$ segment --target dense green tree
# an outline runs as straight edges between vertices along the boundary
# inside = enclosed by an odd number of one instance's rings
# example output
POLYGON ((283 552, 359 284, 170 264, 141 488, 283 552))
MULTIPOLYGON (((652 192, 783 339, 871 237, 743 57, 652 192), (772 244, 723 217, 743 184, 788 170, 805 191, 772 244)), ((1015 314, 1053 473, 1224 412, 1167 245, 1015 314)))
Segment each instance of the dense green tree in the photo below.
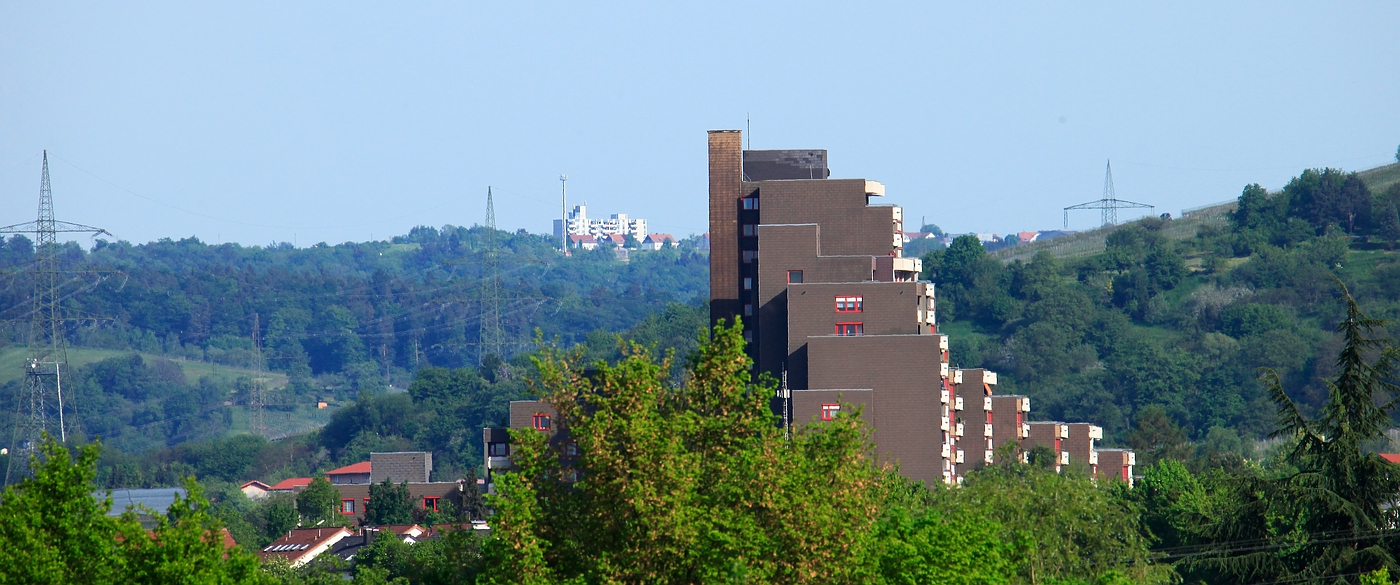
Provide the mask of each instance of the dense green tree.
POLYGON ((875 523, 881 474, 866 456, 870 445, 857 415, 809 426, 786 441, 767 405, 773 384, 751 380, 739 327, 718 326, 689 362, 686 383, 678 388, 669 385, 669 356, 658 361, 643 346, 628 346, 619 364, 594 363, 595 373, 585 377, 578 353, 546 351, 539 361, 542 396, 559 411, 558 424, 577 445, 580 455, 563 463, 563 446, 530 429, 511 431, 517 470, 498 478, 492 541, 487 543, 485 555, 492 567, 489 582, 542 582, 555 579, 672 582, 743 580, 766 582, 848 582, 870 573, 869 535, 875 523))
POLYGON ((1285 460, 1294 471, 1277 478, 1242 475, 1237 481, 1227 513, 1203 529, 1205 539, 1214 544, 1209 553, 1192 559, 1187 565, 1221 573, 1233 581, 1248 582, 1281 580, 1308 581, 1398 567, 1395 554, 1400 544, 1387 529, 1398 521, 1392 505, 1400 495, 1400 477, 1392 464, 1363 450, 1363 445, 1381 437, 1400 396, 1400 388, 1392 382, 1397 353, 1390 339, 1374 336, 1387 323, 1365 316, 1346 288, 1342 287, 1347 315, 1336 328, 1345 341, 1336 361, 1336 375, 1327 381, 1328 399, 1317 418, 1307 419, 1283 389, 1281 378, 1270 370, 1265 372, 1270 394, 1278 408, 1279 422, 1275 435, 1290 441, 1285 460), (1269 544, 1241 549, 1233 544, 1243 540, 1269 544))
POLYGON ((373 526, 398 525, 413 523, 413 503, 406 482, 395 485, 386 478, 381 483, 370 485, 370 503, 366 511, 366 524, 373 526))
POLYGON ((96 464, 102 447, 96 442, 79 447, 77 460, 52 438, 46 437, 31 462, 32 477, 5 489, 0 509, 0 583, 106 584, 245 583, 267 583, 269 578, 258 570, 258 561, 243 549, 224 549, 221 524, 210 514, 200 486, 191 479, 184 482, 189 496, 175 500, 165 516, 158 517, 154 530, 147 532, 131 513, 118 517, 107 516, 112 500, 93 498, 96 464))
POLYGON ((1187 437, 1180 427, 1169 417, 1164 409, 1157 405, 1149 405, 1136 412, 1134 430, 1128 437, 1128 444, 1137 452, 1140 464, 1146 466, 1162 459, 1185 459, 1189 454, 1189 445, 1187 437))
POLYGON ((1171 571, 1154 564, 1140 522, 1139 509, 1117 481, 1098 487, 1091 480, 1072 471, 1057 473, 1052 470, 1013 461, 984 468, 969 475, 962 488, 950 490, 948 506, 980 510, 998 524, 999 540, 1010 548, 1018 583, 1089 582, 1128 577, 1132 583, 1166 583, 1171 581, 1171 571))
POLYGON ((329 525, 337 523, 341 517, 337 511, 340 501, 339 493, 324 476, 316 476, 302 491, 298 493, 296 499, 297 509, 308 525, 329 525))

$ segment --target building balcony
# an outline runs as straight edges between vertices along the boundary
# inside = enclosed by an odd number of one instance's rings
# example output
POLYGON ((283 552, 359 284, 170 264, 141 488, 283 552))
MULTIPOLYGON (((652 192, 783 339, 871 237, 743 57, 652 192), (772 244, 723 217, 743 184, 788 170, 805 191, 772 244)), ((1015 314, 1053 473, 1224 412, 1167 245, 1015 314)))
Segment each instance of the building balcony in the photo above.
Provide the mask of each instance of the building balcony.
POLYGON ((950 430, 950 425, 949 421, 947 417, 940 417, 940 430, 945 431, 950 430))
POLYGON ((964 410, 964 401, 963 397, 955 397, 955 410, 960 411, 964 410))
POLYGON ((491 456, 486 459, 487 469, 509 469, 513 467, 513 463, 509 456, 491 456))
POLYGON ((952 450, 951 445, 946 443, 942 445, 941 456, 945 459, 952 458, 952 450))
POLYGON ((960 464, 965 463, 965 454, 963 450, 957 450, 955 462, 960 464))
POLYGON ((955 436, 962 437, 965 433, 965 427, 964 423, 957 423, 955 432, 955 436))
POLYGON ((984 437, 993 437, 993 425, 989 423, 984 423, 984 437))

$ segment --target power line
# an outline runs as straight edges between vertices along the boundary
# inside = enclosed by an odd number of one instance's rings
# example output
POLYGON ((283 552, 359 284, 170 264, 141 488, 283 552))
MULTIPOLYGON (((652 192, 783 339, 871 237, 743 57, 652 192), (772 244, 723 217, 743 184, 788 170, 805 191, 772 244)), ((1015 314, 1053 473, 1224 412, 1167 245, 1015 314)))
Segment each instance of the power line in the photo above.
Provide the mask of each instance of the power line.
MULTIPOLYGON (((63 333, 65 318, 63 314, 60 274, 71 272, 60 267, 60 245, 57 241, 57 233, 85 233, 93 235, 110 234, 106 229, 56 220, 54 212, 47 151, 43 155, 38 213, 36 221, 0 227, 0 234, 33 234, 35 259, 30 269, 34 288, 29 327, 29 358, 26 362, 24 392, 26 400, 20 400, 17 414, 20 424, 15 427, 10 447, 12 451, 6 471, 5 485, 9 485, 17 466, 20 473, 28 473, 26 454, 32 454, 44 434, 56 435, 66 443, 68 433, 61 376, 68 366, 66 342, 63 333)), ((70 394, 68 410, 76 411, 70 394)))

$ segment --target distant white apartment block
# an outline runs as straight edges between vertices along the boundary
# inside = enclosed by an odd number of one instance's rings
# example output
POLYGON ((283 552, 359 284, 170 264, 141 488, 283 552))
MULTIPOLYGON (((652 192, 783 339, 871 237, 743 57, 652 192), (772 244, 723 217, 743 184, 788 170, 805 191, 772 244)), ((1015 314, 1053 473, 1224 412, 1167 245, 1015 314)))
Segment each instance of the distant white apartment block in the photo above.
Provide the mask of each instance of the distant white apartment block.
POLYGON ((569 236, 592 236, 596 238, 604 238, 614 235, 624 236, 631 235, 640 242, 648 236, 647 221, 644 219, 631 219, 625 214, 613 214, 607 219, 589 219, 586 214, 586 205, 576 205, 567 217, 567 229, 564 220, 554 219, 554 237, 563 238, 566 229, 569 236))

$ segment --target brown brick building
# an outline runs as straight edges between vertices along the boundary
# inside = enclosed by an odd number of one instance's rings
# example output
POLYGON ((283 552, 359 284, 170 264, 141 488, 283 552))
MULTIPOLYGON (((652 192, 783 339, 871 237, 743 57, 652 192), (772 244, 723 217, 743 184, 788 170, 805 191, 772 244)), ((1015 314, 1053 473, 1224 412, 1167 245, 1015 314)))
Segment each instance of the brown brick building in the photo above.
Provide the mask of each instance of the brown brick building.
MULTIPOLYGON (((872 429, 877 456, 915 481, 956 483, 969 471, 994 462, 999 447, 1024 460, 1024 446, 1040 440, 1052 441, 1057 457, 1083 447, 1093 452, 1093 443, 1035 433, 1027 396, 993 394, 997 373, 980 369, 950 370, 947 338, 937 329, 935 284, 920 280, 921 260, 903 257, 903 210, 882 202, 885 186, 867 179, 830 179, 825 150, 743 151, 740 131, 721 130, 708 133, 710 281, 711 322, 741 322, 755 374, 768 374, 783 383, 771 405, 788 426, 830 419, 856 407, 872 429)), ((511 403, 511 428, 534 428, 565 441, 548 422, 555 412, 545 404, 529 401, 511 403)), ((486 429, 484 436, 489 470, 509 469, 509 436, 503 429, 486 429)))

